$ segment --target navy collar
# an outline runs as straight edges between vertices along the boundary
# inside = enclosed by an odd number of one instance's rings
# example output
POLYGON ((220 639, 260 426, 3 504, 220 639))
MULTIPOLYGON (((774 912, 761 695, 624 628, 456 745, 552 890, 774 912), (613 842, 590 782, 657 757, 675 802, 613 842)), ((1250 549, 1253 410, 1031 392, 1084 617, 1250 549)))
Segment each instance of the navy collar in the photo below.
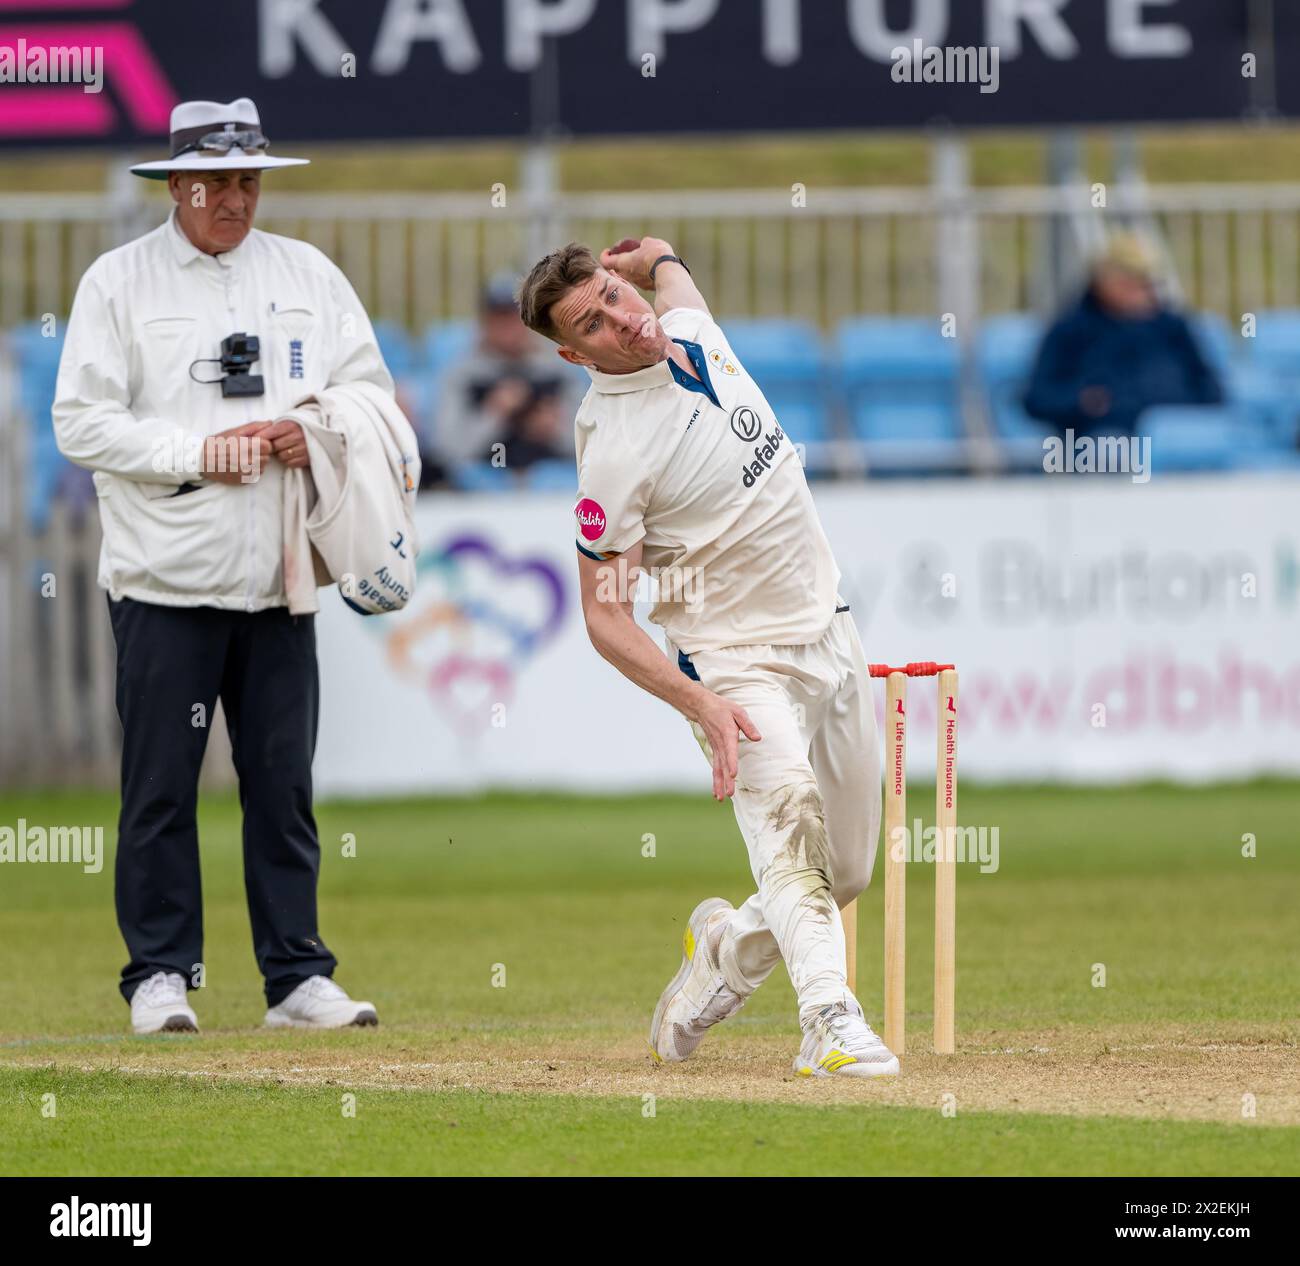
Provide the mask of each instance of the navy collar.
POLYGON ((699 344, 683 339, 674 339, 686 352, 693 366, 699 375, 698 379, 687 373, 670 357, 645 368, 625 374, 609 374, 590 366, 585 367, 597 391, 603 394, 620 394, 666 385, 671 381, 690 391, 704 394, 718 407, 722 407, 709 378, 707 357, 699 344))
POLYGON ((673 341, 684 348, 693 366, 699 375, 698 379, 683 371, 678 364, 669 357, 668 362, 669 368, 675 382, 688 390, 706 394, 715 406, 721 407, 720 402, 712 386, 708 371, 707 359, 700 344, 676 337, 673 341))

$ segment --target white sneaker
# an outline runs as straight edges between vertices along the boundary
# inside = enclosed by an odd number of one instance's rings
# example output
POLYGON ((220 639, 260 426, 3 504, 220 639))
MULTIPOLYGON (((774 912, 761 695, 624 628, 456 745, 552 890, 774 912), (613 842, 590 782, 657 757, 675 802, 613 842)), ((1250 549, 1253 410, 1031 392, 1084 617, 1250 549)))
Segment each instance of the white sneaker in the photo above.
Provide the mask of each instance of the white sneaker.
POLYGON ((266 1013, 265 1022, 267 1027, 334 1028, 352 1026, 375 1026, 379 1023, 373 1003, 352 1001, 343 989, 328 977, 316 975, 299 984, 285 999, 266 1013))
POLYGON ((800 1051, 793 1064, 795 1074, 805 1077, 839 1075, 859 1078, 899 1074, 899 1061, 865 1021, 860 1006, 840 1003, 821 1008, 806 1026, 800 1051))
POLYGON ((700 903, 692 913, 683 937, 684 951, 681 967, 661 996, 652 1019, 649 1042, 653 1054, 659 1061, 674 1062, 685 1060, 701 1042, 709 1028, 736 1013, 744 1004, 745 998, 727 985, 716 957, 715 946, 719 942, 721 926, 736 911, 724 898, 713 898, 700 903))
POLYGON ((133 993, 130 1004, 133 1030, 137 1034, 147 1034, 161 1031, 172 1032, 198 1032, 196 1013, 187 1005, 186 980, 180 973, 158 971, 140 984, 133 993))

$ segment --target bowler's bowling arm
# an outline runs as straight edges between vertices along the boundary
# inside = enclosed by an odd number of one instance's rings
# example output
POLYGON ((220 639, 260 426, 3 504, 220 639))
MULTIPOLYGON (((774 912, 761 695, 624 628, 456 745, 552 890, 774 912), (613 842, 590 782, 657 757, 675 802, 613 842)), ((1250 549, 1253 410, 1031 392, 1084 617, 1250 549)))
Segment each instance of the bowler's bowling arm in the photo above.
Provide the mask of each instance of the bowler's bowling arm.
POLYGON ((719 801, 734 794, 738 764, 738 743, 740 734, 754 743, 762 738, 742 706, 728 701, 689 678, 663 654, 636 622, 633 613, 634 579, 642 557, 641 544, 610 560, 596 560, 579 553, 580 586, 585 622, 593 646, 629 680, 670 704, 694 723, 713 767, 713 795, 719 801))
POLYGON ((706 692, 671 663, 657 645, 636 622, 633 612, 633 599, 642 556, 642 542, 622 554, 601 562, 578 553, 582 610, 591 642, 600 655, 638 686, 668 703, 686 716, 693 719, 698 697, 706 692))
POLYGON ((689 308, 709 313, 708 305, 686 268, 676 262, 665 261, 656 268, 654 279, 654 309, 658 317, 675 308, 689 308))

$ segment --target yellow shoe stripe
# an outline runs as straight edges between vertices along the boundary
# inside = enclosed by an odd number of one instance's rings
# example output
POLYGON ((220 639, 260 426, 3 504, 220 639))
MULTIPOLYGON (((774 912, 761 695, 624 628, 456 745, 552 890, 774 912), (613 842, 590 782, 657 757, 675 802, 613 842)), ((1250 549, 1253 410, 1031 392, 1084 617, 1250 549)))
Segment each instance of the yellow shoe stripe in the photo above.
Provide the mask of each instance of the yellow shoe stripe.
POLYGON ((830 1071, 835 1071, 848 1064, 858 1062, 857 1057, 845 1053, 837 1049, 833 1049, 818 1061, 818 1066, 830 1071))
POLYGON ((683 941, 686 959, 693 961, 695 950, 695 941, 691 930, 688 925, 685 931, 683 941))

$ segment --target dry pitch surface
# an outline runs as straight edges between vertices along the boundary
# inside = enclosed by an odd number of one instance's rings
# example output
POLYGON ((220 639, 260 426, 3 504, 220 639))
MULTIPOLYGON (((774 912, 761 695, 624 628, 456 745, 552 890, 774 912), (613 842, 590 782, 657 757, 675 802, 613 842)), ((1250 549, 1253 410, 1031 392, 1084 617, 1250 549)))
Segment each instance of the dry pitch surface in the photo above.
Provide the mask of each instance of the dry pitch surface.
POLYGON ((522 1041, 494 1036, 487 1042, 388 1032, 250 1038, 255 1048, 214 1053, 211 1047, 226 1035, 208 1032, 200 1045, 182 1036, 124 1041, 93 1053, 51 1059, 52 1052, 12 1046, 0 1050, 3 1062, 27 1068, 106 1070, 140 1076, 175 1074, 238 1083, 436 1092, 454 1090, 596 1096, 654 1096, 671 1099, 952 1108, 958 1111, 1003 1111, 1291 1126, 1300 1126, 1300 1048, 1296 1028, 1234 1027, 1230 1036, 1192 1028, 1117 1028, 1100 1034, 1073 1029, 962 1035, 958 1055, 943 1058, 920 1048, 906 1055, 900 1077, 866 1081, 799 1078, 790 1071, 791 1043, 774 1037, 720 1033, 684 1065, 657 1065, 639 1039, 522 1041))

